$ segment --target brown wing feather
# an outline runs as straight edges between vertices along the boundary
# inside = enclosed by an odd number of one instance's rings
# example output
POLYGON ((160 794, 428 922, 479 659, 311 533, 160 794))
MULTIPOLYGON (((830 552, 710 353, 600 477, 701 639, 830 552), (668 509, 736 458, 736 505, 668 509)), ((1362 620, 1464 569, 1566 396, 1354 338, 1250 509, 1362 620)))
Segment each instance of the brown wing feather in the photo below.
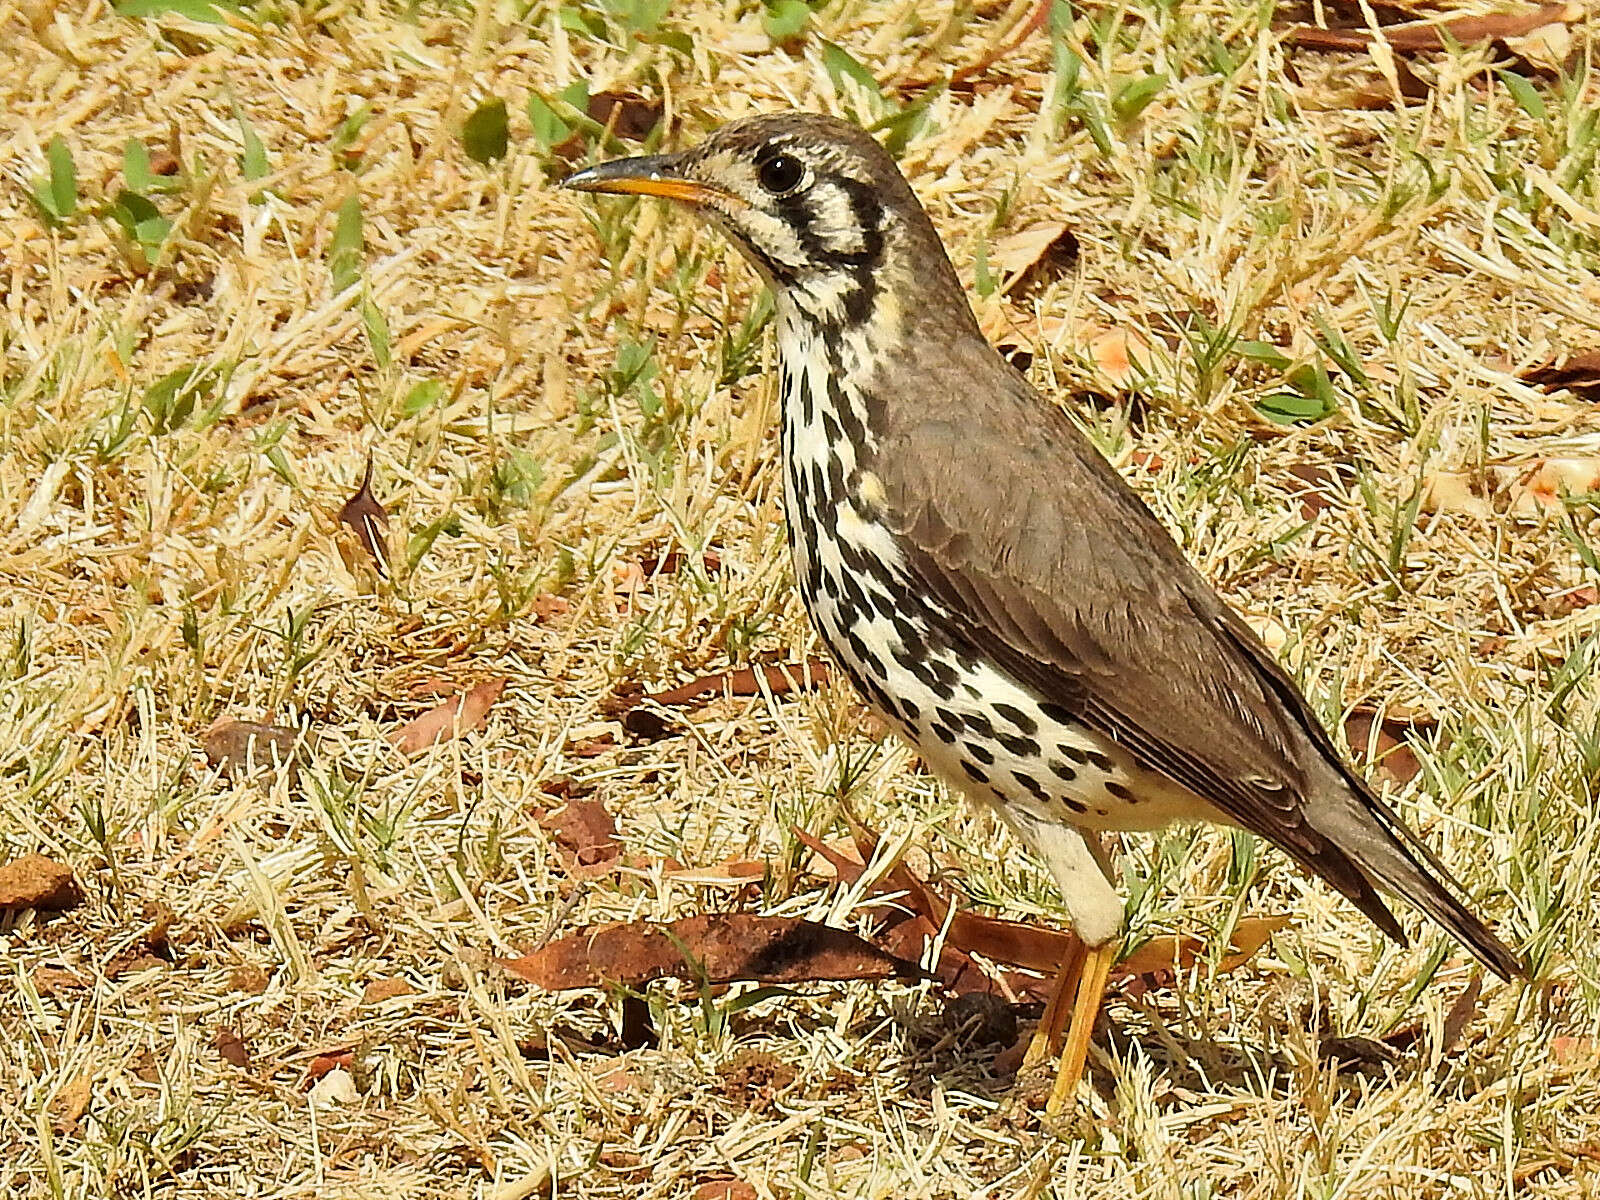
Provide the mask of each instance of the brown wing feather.
POLYGON ((1400 927, 1372 887, 1379 877, 1440 920, 1505 976, 1521 969, 1515 958, 1449 893, 1450 875, 1343 759, 1294 683, 1259 640, 1192 567, 1156 517, 1062 413, 1045 403, 988 346, 975 338, 921 343, 921 359, 901 369, 956 372, 984 393, 984 422, 977 429, 959 395, 934 397, 884 381, 885 394, 929 398, 915 411, 891 404, 872 468, 884 485, 883 517, 899 535, 918 583, 957 617, 957 636, 1019 680, 1064 705, 1147 767, 1179 783, 1236 824, 1268 838, 1345 895, 1388 934, 1404 942, 1400 927))

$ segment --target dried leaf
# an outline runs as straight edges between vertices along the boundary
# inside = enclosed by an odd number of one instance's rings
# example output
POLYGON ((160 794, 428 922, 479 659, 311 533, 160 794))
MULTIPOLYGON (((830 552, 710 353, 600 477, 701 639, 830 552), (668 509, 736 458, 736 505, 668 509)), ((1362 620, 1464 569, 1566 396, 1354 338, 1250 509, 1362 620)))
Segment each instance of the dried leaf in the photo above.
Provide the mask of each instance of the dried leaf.
MULTIPOLYGON (((1200 939, 1188 936, 1153 938, 1123 958, 1113 974, 1117 976, 1147 975, 1165 972, 1185 972, 1193 968, 1207 952, 1200 939)), ((1234 970, 1250 961, 1274 933, 1288 926, 1290 919, 1288 915, 1245 916, 1237 922, 1231 937, 1229 952, 1220 959, 1218 971, 1224 973, 1234 970)))
POLYGON ((1590 1067, 1600 1062, 1600 1040, 1587 1036, 1558 1036, 1551 1039, 1549 1043, 1550 1056, 1553 1062, 1565 1068, 1590 1067))
POLYGON ((354 1047, 346 1046, 315 1054, 308 1065, 301 1085, 304 1089, 336 1069, 348 1070, 354 1062, 354 1047))
POLYGON ((203 752, 208 763, 230 773, 249 773, 264 766, 276 768, 293 763, 303 755, 302 730, 298 728, 219 718, 202 735, 203 752))
POLYGON ((1421 764, 1407 740, 1410 734, 1438 725, 1432 718, 1417 717, 1409 718, 1387 709, 1381 711, 1369 705, 1357 705, 1345 719, 1345 737, 1353 758, 1358 762, 1375 762, 1381 775, 1398 784, 1405 784, 1421 773, 1421 764))
POLYGON ((85 989, 91 986, 91 981, 69 970, 48 966, 40 966, 34 969, 32 978, 35 989, 42 997, 60 995, 70 991, 85 989))
POLYGON ((1335 505, 1337 495, 1347 490, 1357 479, 1356 471, 1349 463, 1308 462, 1292 463, 1287 472, 1295 481, 1289 488, 1291 496, 1300 499, 1302 517, 1308 521, 1335 505))
POLYGON ((538 823, 552 835, 562 851, 568 871, 576 877, 591 877, 609 873, 616 865, 622 849, 614 819, 599 799, 573 799, 554 811, 536 811, 535 816, 538 823))
POLYGON ((753 1185, 743 1181, 727 1179, 720 1179, 703 1182, 696 1187, 692 1194, 692 1200, 758 1200, 759 1194, 753 1185))
POLYGON ((1559 362, 1553 361, 1524 370, 1518 376, 1523 381, 1549 390, 1566 389, 1585 401, 1600 401, 1600 351, 1589 351, 1572 356, 1559 362))
POLYGON ((1335 1062, 1340 1067, 1387 1066, 1399 1062, 1399 1054, 1382 1041, 1362 1036, 1330 1036, 1322 1039, 1319 1045, 1319 1054, 1323 1059, 1335 1062))
MULTIPOLYGON (((1498 39, 1512 39, 1528 35, 1548 25, 1573 23, 1583 20, 1584 9, 1577 3, 1557 3, 1519 12, 1462 17, 1437 23, 1428 22, 1384 28, 1382 37, 1394 51, 1404 53, 1445 50, 1450 43, 1466 46, 1498 39)), ((1319 50, 1364 51, 1375 40, 1371 29, 1327 29, 1303 25, 1290 28, 1284 36, 1288 44, 1319 50)))
POLYGON ((59 1135, 70 1135, 75 1131, 92 1098, 93 1076, 87 1073, 77 1075, 57 1092, 50 1102, 51 1124, 53 1131, 59 1135))
MULTIPOLYGON (((674 574, 681 570, 684 565, 693 561, 694 557, 679 550, 669 550, 663 554, 644 556, 637 565, 645 576, 654 576, 658 574, 674 574)), ((699 560, 706 574, 714 574, 721 570, 721 556, 714 550, 707 549, 699 556, 699 560)))
POLYGON ((635 92, 607 90, 595 93, 588 100, 587 115, 600 125, 609 127, 617 138, 633 141, 643 141, 653 131, 663 115, 663 102, 658 99, 648 99, 635 92))
POLYGON ((241 1037, 231 1029, 224 1027, 217 1032, 213 1039, 212 1045, 222 1059, 240 1070, 249 1070, 253 1064, 248 1047, 241 1037))
POLYGON ((558 596, 547 594, 542 594, 535 597, 532 602, 532 608, 536 617, 541 623, 566 614, 570 612, 572 607, 570 601, 558 596))
POLYGON ((1466 1029, 1479 1016, 1482 985, 1482 975, 1474 971, 1467 985, 1453 1003, 1443 1022, 1439 1051, 1441 1055, 1449 1054, 1459 1042, 1466 1029))
POLYGON ((507 970, 547 990, 624 985, 637 987, 664 976, 708 984, 743 980, 776 983, 920 976, 917 965, 889 954, 847 931, 799 919, 747 914, 713 914, 664 923, 642 921, 599 926, 562 938, 522 958, 500 962, 507 970))
POLYGON ((603 734, 598 736, 574 740, 566 748, 566 752, 569 756, 582 759, 599 757, 617 747, 616 739, 610 734, 603 734))
POLYGON ((989 252, 989 261, 1004 277, 1002 292, 1026 288, 1055 279, 1073 269, 1078 261, 1079 247, 1077 237, 1064 222, 1042 222, 996 240, 989 252))
POLYGON ((823 686, 827 681, 830 673, 829 665, 821 659, 813 658, 803 663, 766 664, 759 667, 747 667, 703 677, 671 689, 643 697, 665 707, 687 704, 703 698, 723 695, 750 696, 762 694, 761 680, 774 696, 823 686))
POLYGON ((462 696, 447 701, 430 709, 388 736, 403 754, 412 755, 437 743, 462 736, 480 727, 494 703, 498 700, 507 682, 506 677, 497 677, 474 687, 462 696))
POLYGON ((389 522, 387 512, 374 496, 371 489, 374 471, 373 457, 369 451, 362 481, 356 492, 347 500, 338 513, 338 522, 352 530, 358 543, 366 552, 380 576, 388 577, 390 564, 387 537, 389 522))
POLYGON ((43 911, 64 911, 82 904, 83 895, 69 868, 35 852, 13 860, 0 867, 0 910, 33 909, 43 911))
POLYGON ((364 987, 360 1005, 367 1007, 379 1005, 390 999, 413 994, 415 990, 409 982, 400 977, 385 977, 372 980, 364 987))

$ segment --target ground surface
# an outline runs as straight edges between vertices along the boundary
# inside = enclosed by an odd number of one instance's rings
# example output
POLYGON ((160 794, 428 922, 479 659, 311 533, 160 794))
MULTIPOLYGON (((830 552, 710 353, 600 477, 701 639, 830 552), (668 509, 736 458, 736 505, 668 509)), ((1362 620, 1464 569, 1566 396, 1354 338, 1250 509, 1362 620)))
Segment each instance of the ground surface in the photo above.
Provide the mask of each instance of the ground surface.
POLYGON ((754 5, 421 5, 261 3, 222 23, 0 1, 0 301, 0 859, 37 851, 73 870, 86 900, 60 915, 0 915, 0 1192, 21 1196, 1431 1197, 1587 1194, 1600 1152, 1595 792, 1600 732, 1590 678, 1598 421, 1583 400, 1519 383, 1519 369, 1592 348, 1600 331, 1594 75, 1579 54, 1562 79, 1533 68, 1587 42, 1582 15, 1495 76, 1481 46, 1412 61, 1288 48, 1281 28, 1315 14, 1226 1, 1086 10, 1005 47, 1030 6, 830 3, 778 46, 754 5), (775 493, 771 351, 754 278, 717 240, 657 207, 563 196, 546 113, 577 80, 667 102, 652 138, 687 143, 720 119, 791 104, 886 119, 930 95, 924 82, 994 58, 888 128, 994 335, 1030 350, 1033 379, 1076 410, 1202 565, 1298 673, 1331 725, 1359 704, 1390 712, 1417 759, 1390 791, 1492 919, 1533 954, 1541 982, 1457 1006, 1471 967, 1430 930, 1400 951, 1275 854, 1211 831, 1126 840, 1135 931, 1212 932, 1246 911, 1294 915, 1248 965, 1137 988, 1112 1004, 1092 1121, 1051 1133, 1030 1118, 994 1048, 953 1027, 936 990, 904 983, 812 984, 751 1004, 660 985, 648 993, 656 1044, 623 1049, 616 1000, 594 991, 544 994, 492 961, 596 922, 739 909, 860 923, 791 830, 839 839, 841 799, 987 911, 1048 921, 1060 911, 1037 870, 881 739, 846 688, 711 701, 657 740, 630 740, 601 703, 620 684, 658 688, 755 660, 798 660, 815 649, 789 584, 775 493), (307 725, 318 744, 299 771, 226 774, 199 753, 214 721, 307 725), (565 790, 599 800, 620 824, 624 859, 590 872, 538 821, 565 790), (408 755, 389 736, 445 698, 505 678, 480 727, 408 755), (395 567, 381 582, 338 515, 371 454, 395 567), (1005 289, 1018 231, 1065 222, 1079 253, 1005 289), (510 153, 486 166, 464 152, 462 121, 492 95, 508 102, 510 153), (1325 1039, 1388 1037, 1394 1059, 1335 1071, 1325 1039), (725 863, 769 863, 752 887, 725 863))

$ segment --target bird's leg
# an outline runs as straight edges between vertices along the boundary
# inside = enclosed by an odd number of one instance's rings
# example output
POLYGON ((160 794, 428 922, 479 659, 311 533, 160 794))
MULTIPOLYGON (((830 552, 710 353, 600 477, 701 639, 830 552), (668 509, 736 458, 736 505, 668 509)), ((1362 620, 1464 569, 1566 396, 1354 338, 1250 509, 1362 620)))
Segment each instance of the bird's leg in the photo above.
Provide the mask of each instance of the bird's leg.
POLYGON ((1039 1024, 1036 1029, 1022 1064, 1024 1070, 1032 1069, 1047 1060, 1056 1059, 1062 1052, 1064 1035, 1068 1020, 1072 1013, 1087 949, 1080 941, 1075 940, 1061 966, 1054 986, 1039 1024))
POLYGON ((1061 1053, 1056 1076, 1046 1107, 1046 1115, 1057 1117, 1070 1103, 1084 1071, 1095 1024, 1101 1005, 1110 970, 1120 952, 1120 938, 1085 950, 1081 956, 1065 1046, 1061 1053))
POLYGON ((1121 900, 1110 882, 1101 858, 1078 830, 1058 821, 1042 820, 1015 808, 999 810, 1004 820, 1034 849, 1058 886, 1080 943, 1069 954, 1023 1063, 1030 1067, 1060 1053, 1058 1072, 1046 1113, 1056 1116, 1071 1097, 1085 1067, 1089 1047, 1109 972, 1119 953, 1123 910, 1121 900))

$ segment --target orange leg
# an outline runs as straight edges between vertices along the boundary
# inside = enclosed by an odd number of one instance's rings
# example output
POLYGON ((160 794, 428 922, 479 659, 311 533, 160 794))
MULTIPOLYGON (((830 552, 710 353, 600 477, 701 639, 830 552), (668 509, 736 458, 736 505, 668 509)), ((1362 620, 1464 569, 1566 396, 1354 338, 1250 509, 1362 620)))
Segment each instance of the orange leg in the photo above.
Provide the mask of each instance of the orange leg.
POLYGON ((1071 1013, 1087 951, 1086 946, 1075 940, 1066 959, 1062 964, 1053 990, 1024 1058, 1023 1069, 1029 1070, 1045 1062, 1057 1059, 1062 1051, 1066 1026, 1071 1013))
POLYGON ((1083 1075, 1096 1020, 1103 998, 1110 971, 1120 952, 1120 939, 1114 939, 1106 944, 1084 950, 1079 968, 1064 1048, 1061 1053, 1056 1077, 1046 1108, 1046 1115, 1053 1117, 1061 1116, 1072 1100, 1083 1075))

